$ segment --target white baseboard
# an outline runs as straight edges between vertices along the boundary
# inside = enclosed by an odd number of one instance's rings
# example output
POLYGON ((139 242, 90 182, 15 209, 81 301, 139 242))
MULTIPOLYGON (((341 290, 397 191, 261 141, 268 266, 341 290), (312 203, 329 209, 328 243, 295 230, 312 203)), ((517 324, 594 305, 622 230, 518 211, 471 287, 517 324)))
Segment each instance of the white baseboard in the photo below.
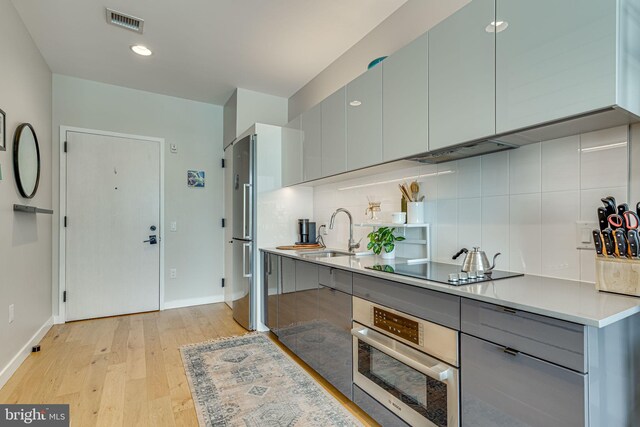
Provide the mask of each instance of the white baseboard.
POLYGON ((197 298, 184 299, 164 302, 163 310, 193 306, 217 303, 224 302, 224 295, 216 295, 218 296, 213 296, 197 298))
POLYGON ((53 324, 54 319, 52 315, 41 327, 12 359, 0 372, 0 389, 4 386, 28 356, 31 352, 32 347, 41 341, 41 340, 49 330, 53 324))
POLYGON ((54 316, 53 317, 53 324, 61 324, 65 323, 65 321, 63 317, 58 315, 54 316))

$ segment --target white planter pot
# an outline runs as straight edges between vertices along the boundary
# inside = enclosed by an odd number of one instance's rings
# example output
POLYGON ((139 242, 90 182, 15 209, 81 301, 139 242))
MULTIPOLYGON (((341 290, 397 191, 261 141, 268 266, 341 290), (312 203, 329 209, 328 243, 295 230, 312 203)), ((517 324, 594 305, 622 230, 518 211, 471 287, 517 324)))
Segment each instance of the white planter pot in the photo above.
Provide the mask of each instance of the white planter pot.
POLYGON ((383 248, 381 252, 381 257, 384 259, 394 259, 395 257, 396 248, 395 245, 393 251, 387 253, 383 246, 383 248))

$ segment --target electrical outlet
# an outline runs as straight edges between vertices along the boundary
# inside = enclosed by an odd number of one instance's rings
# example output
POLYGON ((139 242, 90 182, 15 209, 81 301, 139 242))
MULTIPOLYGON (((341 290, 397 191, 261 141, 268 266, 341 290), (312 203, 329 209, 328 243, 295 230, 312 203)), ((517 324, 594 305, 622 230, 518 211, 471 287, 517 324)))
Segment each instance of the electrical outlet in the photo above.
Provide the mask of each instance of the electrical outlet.
POLYGON ((576 221, 576 249, 595 249, 593 241, 593 237, 592 232, 595 229, 599 229, 599 224, 595 221, 576 221))
POLYGON ((172 232, 176 232, 177 230, 177 221, 172 221, 170 224, 170 231, 172 232))
POLYGON ((10 304, 9 307, 9 323, 13 323, 14 319, 14 304, 10 304))
POLYGON ((321 223, 319 227, 321 227, 321 235, 325 236, 328 235, 328 227, 326 223, 321 223))
POLYGON ((176 279, 177 277, 177 270, 176 268, 172 268, 171 270, 170 268, 170 278, 172 279, 176 279))

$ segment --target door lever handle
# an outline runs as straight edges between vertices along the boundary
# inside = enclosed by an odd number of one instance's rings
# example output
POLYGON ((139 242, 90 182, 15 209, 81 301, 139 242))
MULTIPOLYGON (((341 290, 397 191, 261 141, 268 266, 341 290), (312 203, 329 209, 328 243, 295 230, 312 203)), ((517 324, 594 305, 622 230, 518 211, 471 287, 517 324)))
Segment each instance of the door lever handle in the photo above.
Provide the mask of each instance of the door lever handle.
POLYGON ((151 243, 149 244, 153 245, 157 244, 157 236, 155 235, 150 235, 148 240, 143 241, 143 243, 151 243))

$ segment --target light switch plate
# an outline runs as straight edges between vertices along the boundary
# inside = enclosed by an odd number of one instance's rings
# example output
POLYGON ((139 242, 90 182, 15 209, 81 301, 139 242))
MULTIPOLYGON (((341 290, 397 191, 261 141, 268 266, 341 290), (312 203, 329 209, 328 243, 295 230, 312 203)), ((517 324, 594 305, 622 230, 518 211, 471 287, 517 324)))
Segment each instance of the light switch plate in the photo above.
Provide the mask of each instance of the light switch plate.
POLYGON ((576 221, 576 249, 590 249, 595 250, 592 233, 594 229, 599 229, 599 223, 595 221, 576 221))
POLYGON ((178 149, 177 144, 170 144, 170 152, 173 153, 177 153, 178 151, 178 149))
POLYGON ((170 224, 170 231, 172 232, 176 232, 177 230, 177 223, 176 221, 172 221, 170 224))

